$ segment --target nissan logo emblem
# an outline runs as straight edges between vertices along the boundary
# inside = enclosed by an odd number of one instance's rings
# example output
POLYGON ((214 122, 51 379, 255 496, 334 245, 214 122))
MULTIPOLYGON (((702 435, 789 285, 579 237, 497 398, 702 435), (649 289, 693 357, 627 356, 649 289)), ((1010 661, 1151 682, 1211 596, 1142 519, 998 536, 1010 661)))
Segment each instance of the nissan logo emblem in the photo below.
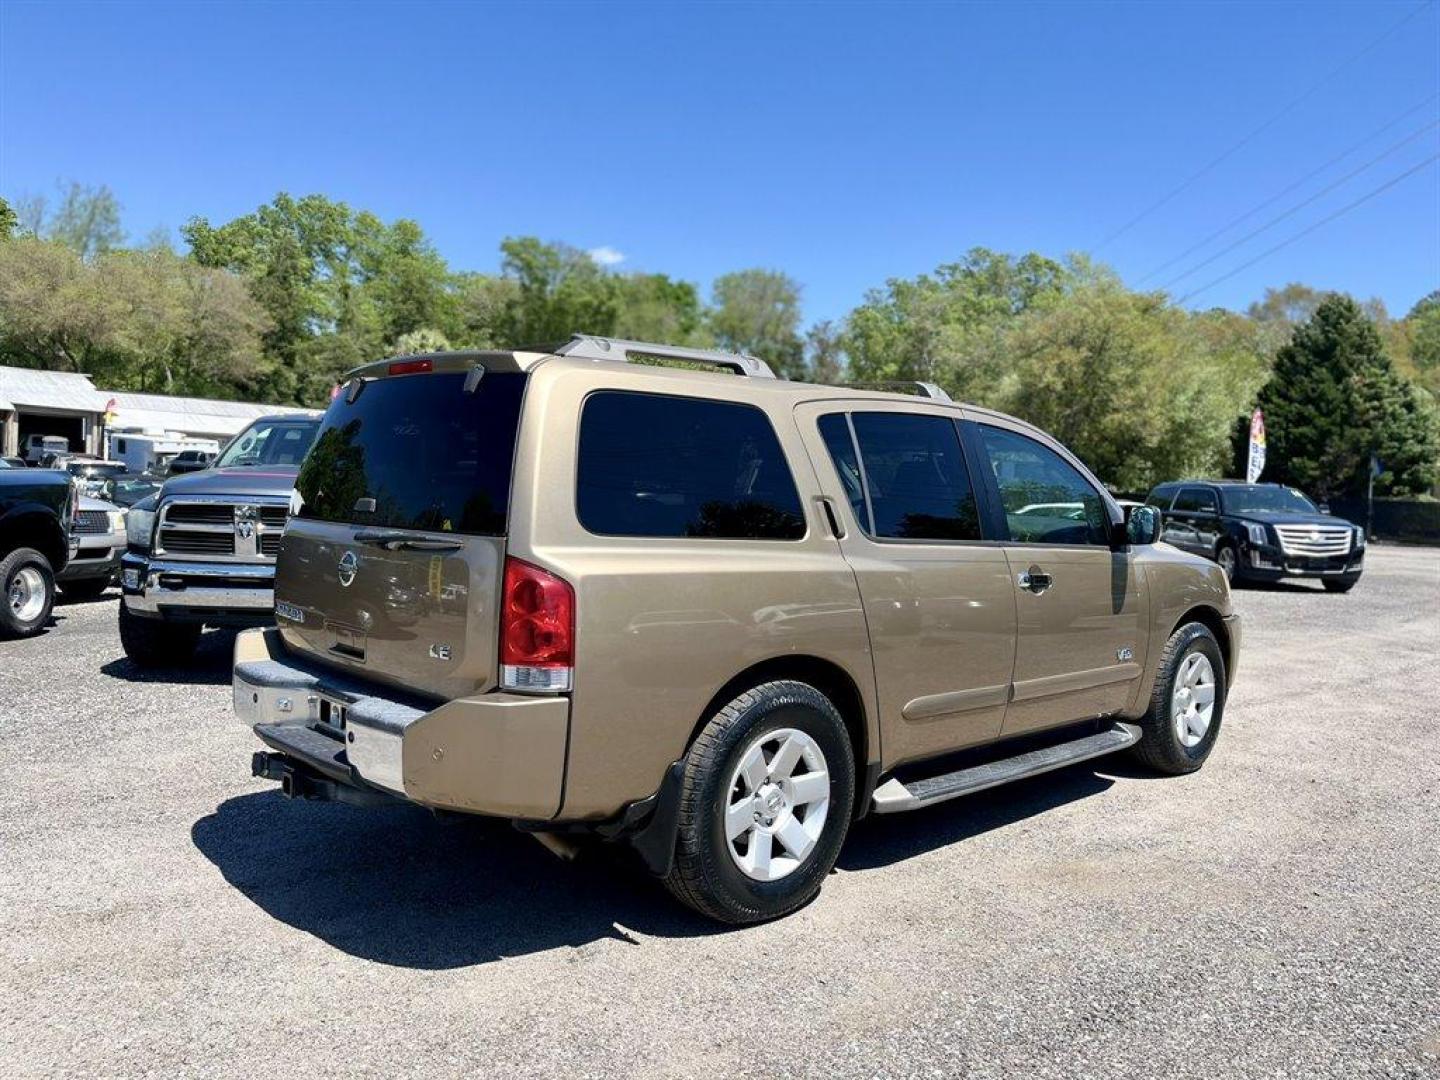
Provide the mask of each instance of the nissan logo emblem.
POLYGON ((338 580, 342 587, 348 587, 353 583, 358 569, 359 559, 354 551, 346 551, 339 561, 337 571, 338 580))

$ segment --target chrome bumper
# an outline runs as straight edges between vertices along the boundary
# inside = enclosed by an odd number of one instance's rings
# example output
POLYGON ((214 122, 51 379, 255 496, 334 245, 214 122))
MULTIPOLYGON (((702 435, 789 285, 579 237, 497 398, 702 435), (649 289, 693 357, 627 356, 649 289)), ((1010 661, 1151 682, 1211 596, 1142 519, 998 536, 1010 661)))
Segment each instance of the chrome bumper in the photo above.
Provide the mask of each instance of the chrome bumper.
POLYGON ((254 611, 257 615, 272 611, 274 604, 274 566, 270 564, 212 563, 158 559, 151 560, 128 552, 121 559, 123 601, 129 610, 158 616, 163 608, 216 609, 254 611))
POLYGON ((111 575, 119 568, 121 555, 126 548, 126 537, 123 532, 107 534, 81 534, 72 538, 76 546, 71 552, 65 568, 56 576, 56 580, 62 582, 111 575))

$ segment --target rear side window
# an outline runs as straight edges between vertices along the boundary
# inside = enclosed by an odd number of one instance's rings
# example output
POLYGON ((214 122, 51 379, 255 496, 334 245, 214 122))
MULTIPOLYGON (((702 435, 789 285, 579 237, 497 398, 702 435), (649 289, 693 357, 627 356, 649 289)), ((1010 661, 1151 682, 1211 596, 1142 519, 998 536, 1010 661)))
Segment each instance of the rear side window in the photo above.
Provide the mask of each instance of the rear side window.
POLYGON ((1174 493, 1174 489, 1162 488, 1157 488, 1146 498, 1146 504, 1164 510, 1169 510, 1174 493))
POLYGON ((802 538, 806 530, 799 494, 770 421, 761 410, 744 404, 622 391, 600 391, 587 397, 581 417, 577 487, 577 515, 583 527, 597 535, 792 540, 802 538))
POLYGON ((1172 509, 1177 512, 1201 512, 1216 513, 1218 509, 1218 504, 1214 493, 1208 489, 1192 488, 1181 489, 1172 509))
POLYGON ((864 471, 873 518, 872 532, 876 537, 915 540, 977 540, 981 539, 977 506, 963 457, 958 430, 953 420, 939 416, 884 412, 860 413, 851 414, 864 471))
POLYGON ((502 536, 506 529, 512 465, 525 377, 522 373, 487 373, 472 393, 464 392, 464 372, 392 376, 367 382, 353 403, 343 393, 332 402, 297 480, 302 518, 380 527, 502 536))

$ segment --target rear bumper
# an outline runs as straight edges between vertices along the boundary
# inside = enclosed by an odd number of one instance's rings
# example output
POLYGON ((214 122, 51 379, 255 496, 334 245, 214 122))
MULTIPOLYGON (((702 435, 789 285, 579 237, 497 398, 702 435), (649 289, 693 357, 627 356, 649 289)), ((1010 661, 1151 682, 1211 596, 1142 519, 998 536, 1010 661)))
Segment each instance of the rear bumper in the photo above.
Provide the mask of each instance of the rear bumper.
POLYGON ((227 626, 261 626, 273 623, 274 593, 274 566, 269 564, 223 563, 152 559, 126 551, 120 558, 123 602, 129 611, 140 616, 227 626))
POLYGON ((529 820, 552 820, 561 806, 569 715, 568 699, 500 693, 481 694, 433 706, 286 652, 275 629, 242 633, 236 641, 233 692, 235 712, 265 744, 340 783, 380 790, 426 806, 529 820), (332 718, 343 708, 343 727, 322 724, 322 712, 332 718))

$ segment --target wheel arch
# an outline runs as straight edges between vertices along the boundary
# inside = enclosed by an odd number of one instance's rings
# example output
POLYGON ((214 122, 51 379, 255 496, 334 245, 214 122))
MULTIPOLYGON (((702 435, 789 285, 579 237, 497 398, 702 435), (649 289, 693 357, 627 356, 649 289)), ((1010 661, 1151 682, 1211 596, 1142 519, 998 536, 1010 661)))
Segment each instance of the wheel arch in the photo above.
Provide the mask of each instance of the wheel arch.
POLYGON ((1197 622, 1209 629, 1219 643, 1227 670, 1226 675, 1228 683, 1233 658, 1231 637, 1225 619, 1217 609, 1209 605, 1202 604, 1192 607, 1181 616, 1170 629, 1167 639, 1187 623, 1197 622))
POLYGON ((57 574, 65 567, 68 555, 68 542, 63 530, 53 513, 41 508, 18 508, 0 519, 0 555, 19 548, 29 547, 39 551, 50 563, 52 571, 57 574))
POLYGON ((737 673, 714 693, 696 722, 686 741, 685 747, 687 751, 713 714, 743 692, 763 683, 780 680, 793 680, 811 685, 825 695, 841 714, 853 750, 856 774, 856 794, 854 817, 861 817, 868 807, 877 769, 870 766, 872 749, 878 759, 878 738, 872 740, 869 725, 871 718, 861 686, 847 670, 833 661, 806 654, 789 654, 757 662, 737 673))

